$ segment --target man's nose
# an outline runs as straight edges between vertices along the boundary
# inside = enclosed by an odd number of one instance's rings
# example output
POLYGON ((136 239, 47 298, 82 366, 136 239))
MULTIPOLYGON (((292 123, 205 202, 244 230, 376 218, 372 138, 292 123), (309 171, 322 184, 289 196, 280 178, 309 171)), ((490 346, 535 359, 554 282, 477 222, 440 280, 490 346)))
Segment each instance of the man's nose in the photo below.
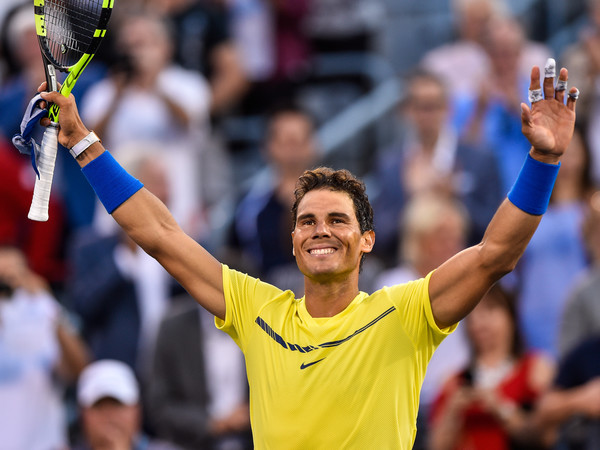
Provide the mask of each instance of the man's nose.
POLYGON ((330 231, 328 226, 327 223, 323 222, 317 222, 314 230, 314 234, 313 237, 317 237, 328 236, 330 235, 330 231))

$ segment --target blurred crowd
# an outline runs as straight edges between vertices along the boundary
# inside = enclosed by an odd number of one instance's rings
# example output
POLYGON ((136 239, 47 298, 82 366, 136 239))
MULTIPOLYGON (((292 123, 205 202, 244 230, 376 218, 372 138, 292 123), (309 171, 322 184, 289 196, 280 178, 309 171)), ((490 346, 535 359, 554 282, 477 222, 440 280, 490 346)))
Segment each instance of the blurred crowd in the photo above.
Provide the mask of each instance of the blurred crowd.
MULTIPOLYGON (((547 213, 515 271, 501 280, 434 354, 422 390, 415 449, 600 449, 600 0, 572 1, 569 13, 580 24, 572 40, 557 52, 507 0, 447 0, 453 38, 429 48, 419 36, 412 36, 420 60, 393 76, 401 88, 398 100, 363 130, 349 147, 364 146, 365 159, 343 149, 332 155, 318 138, 330 119, 377 88, 376 82, 353 68, 367 57, 392 60, 398 55, 382 54, 380 38, 392 0, 118 0, 106 40, 74 90, 84 122, 99 135, 118 161, 168 206, 183 229, 224 263, 303 296, 303 279, 292 256, 290 210, 295 181, 304 170, 323 164, 350 168, 365 179, 375 213, 376 245, 363 266, 360 289, 367 292, 424 276, 454 254, 481 241, 485 227, 515 180, 530 146, 521 133, 520 103, 526 101, 531 65, 543 66, 548 56, 569 69, 569 83, 580 88, 575 135, 563 160, 547 213), (377 120, 391 125, 390 132, 373 140, 377 120)), ((112 222, 67 151, 59 151, 48 222, 33 222, 26 219, 35 177, 28 158, 12 147, 11 137, 19 131, 22 113, 44 77, 31 2, 4 0, 0 6, 0 450, 90 449, 252 449, 244 361, 238 348, 157 262, 148 256, 112 222)), ((551 9, 558 2, 530 1, 539 10, 551 9)))

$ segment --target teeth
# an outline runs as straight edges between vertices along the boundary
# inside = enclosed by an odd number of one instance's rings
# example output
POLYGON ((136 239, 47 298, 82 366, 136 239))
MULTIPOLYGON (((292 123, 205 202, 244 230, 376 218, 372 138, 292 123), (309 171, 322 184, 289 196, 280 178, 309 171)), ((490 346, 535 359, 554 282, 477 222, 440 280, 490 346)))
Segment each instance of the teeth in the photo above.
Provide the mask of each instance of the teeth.
POLYGON ((329 254, 334 252, 334 249, 330 248, 326 248, 322 249, 314 249, 310 251, 310 253, 316 255, 320 255, 329 254))

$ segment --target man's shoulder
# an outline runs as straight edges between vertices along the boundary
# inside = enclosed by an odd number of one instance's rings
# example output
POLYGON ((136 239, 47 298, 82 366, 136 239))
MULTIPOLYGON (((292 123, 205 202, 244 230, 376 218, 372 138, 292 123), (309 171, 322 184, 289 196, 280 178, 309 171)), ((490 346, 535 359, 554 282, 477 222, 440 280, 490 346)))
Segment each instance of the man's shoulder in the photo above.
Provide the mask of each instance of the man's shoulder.
POLYGON ((261 296, 267 298, 281 297, 283 293, 287 297, 294 298, 293 292, 288 290, 284 290, 274 285, 246 273, 237 270, 226 265, 223 265, 223 284, 225 289, 231 288, 236 290, 241 293, 252 294, 255 296, 261 296))

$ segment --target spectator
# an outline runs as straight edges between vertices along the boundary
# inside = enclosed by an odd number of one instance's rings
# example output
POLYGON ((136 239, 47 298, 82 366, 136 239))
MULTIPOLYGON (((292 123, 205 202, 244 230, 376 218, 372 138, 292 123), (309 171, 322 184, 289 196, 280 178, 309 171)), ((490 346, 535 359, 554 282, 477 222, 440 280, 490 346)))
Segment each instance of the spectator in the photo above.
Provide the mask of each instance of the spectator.
MULTIPOLYGON (((24 2, 21 0, 5 0, 0 6, 0 23, 3 23, 5 16, 9 14, 13 7, 24 2)), ((4 61, 2 61, 2 53, 0 50, 0 85, 3 80, 4 70, 3 72, 4 66, 4 61)), ((4 35, 0 39, 1 44, 4 40, 4 35)))
MULTIPOLYGON (((7 14, 4 23, 0 23, 0 40, 4 47, 8 69, 6 80, 0 86, 0 138, 10 140, 14 134, 19 132, 22 115, 40 83, 45 77, 35 26, 35 19, 30 2, 21 2, 7 14)), ((59 216, 51 210, 50 221, 54 223, 48 227, 63 228, 59 234, 67 234, 70 230, 91 223, 95 201, 95 196, 78 167, 66 149, 59 147, 52 192, 55 197, 54 201, 59 202, 64 210, 59 216)), ((74 87, 73 94, 78 97, 82 97, 89 87, 104 75, 104 67, 93 60, 86 69, 85 74, 74 87)), ((42 138, 41 126, 39 131, 34 132, 35 138, 39 144, 42 138)), ((60 240, 55 241, 60 244, 60 240)))
POLYGON ((276 65, 274 78, 292 81, 302 79, 310 64, 311 46, 306 31, 307 19, 309 15, 312 2, 308 0, 270 0, 273 12, 275 35, 276 65))
POLYGON ((210 83, 210 110, 213 115, 220 115, 229 111, 240 99, 247 89, 247 77, 244 72, 242 62, 235 45, 229 34, 228 14, 223 5, 207 0, 149 0, 147 5, 157 13, 168 18, 174 23, 175 37, 175 61, 186 69, 197 71, 205 77, 210 83))
POLYGON ((448 90, 458 95, 470 94, 475 86, 480 86, 490 70, 489 58, 485 50, 484 42, 489 22, 495 17, 503 13, 500 7, 501 3, 493 0, 454 0, 452 4, 457 36, 455 41, 435 48, 427 52, 421 60, 421 66, 435 74, 446 81, 448 90))
POLYGON ((562 316, 559 349, 561 357, 587 338, 600 333, 600 196, 600 192, 595 192, 590 198, 589 204, 583 224, 583 233, 591 262, 591 266, 581 279, 575 284, 574 288, 570 294, 562 316))
POLYGON ((246 378, 242 353, 226 334, 215 328, 213 316, 197 305, 190 304, 187 308, 168 317, 163 321, 159 335, 149 396, 150 419, 154 422, 157 435, 187 449, 222 449, 239 450, 252 448, 246 378))
POLYGON ((374 38, 383 18, 383 9, 380 0, 320 0, 307 3, 310 7, 306 25, 306 33, 310 37, 313 49, 318 53, 343 52, 368 52, 373 50, 374 44, 374 38))
POLYGON ((82 116, 98 134, 102 135, 105 143, 118 155, 126 151, 132 143, 139 144, 141 138, 155 146, 161 146, 171 172, 174 214, 183 227, 193 234, 197 234, 202 226, 197 224, 202 210, 200 178, 202 152, 209 152, 209 147, 203 144, 207 132, 210 95, 208 84, 200 74, 182 68, 172 63, 173 46, 168 24, 158 17, 147 13, 130 14, 117 22, 116 45, 122 56, 122 65, 116 68, 110 77, 93 86, 82 101, 82 116))
POLYGON ((578 449, 589 450, 600 448, 600 357, 600 335, 595 335, 588 338, 567 353, 559 365, 558 372, 553 388, 542 397, 536 412, 537 419, 547 445, 557 449, 578 449))
POLYGON ((5 139, 9 139, 18 132, 22 115, 18 113, 24 111, 30 99, 35 93, 40 81, 45 78, 43 65, 40 54, 35 26, 34 16, 29 3, 25 4, 21 2, 13 7, 6 16, 0 29, 2 33, 2 39, 7 67, 7 74, 5 82, 0 87, 0 132, 5 139))
MULTIPOLYGON (((401 242, 400 265, 383 272, 375 282, 375 289, 400 284, 424 277, 448 259, 466 247, 469 219, 464 206, 457 201, 439 193, 423 193, 413 197, 404 210, 400 230, 402 235, 401 242)), ((470 352, 463 324, 459 324, 456 330, 442 342, 430 360, 421 390, 419 412, 417 420, 417 437, 413 449, 425 448, 425 442, 428 434, 427 421, 429 410, 444 383, 450 375, 459 370, 467 364, 470 352)))
MULTIPOLYGON (((529 68, 531 63, 526 55, 528 41, 523 28, 516 19, 506 17, 494 19, 489 25, 484 46, 490 58, 490 72, 483 83, 471 91, 476 93, 455 99, 453 122, 457 127, 461 136, 470 142, 485 146, 493 152, 498 160, 503 193, 508 192, 521 168, 523 159, 531 147, 521 133, 520 110, 521 99, 526 98, 529 80, 528 73, 521 69, 521 62, 525 57, 529 68)), ((541 57, 533 63, 539 66, 547 59, 541 57)))
MULTIPOLYGON (((73 240, 70 259, 72 271, 67 288, 68 296, 75 312, 81 317, 84 337, 89 344, 95 359, 115 359, 126 363, 135 370, 142 382, 148 380, 156 335, 161 321, 169 303, 174 283, 165 270, 144 252, 120 230, 113 227, 108 234, 83 230, 73 240)), ((160 158, 151 153, 130 155, 127 165, 134 174, 145 183, 147 188, 167 203, 170 197, 165 170, 160 158)))
POLYGON ((551 383, 553 370, 550 362, 538 354, 522 352, 513 299, 496 283, 466 319, 466 328, 472 347, 472 358, 470 364, 448 381, 436 402, 432 412, 430 441, 432 450, 449 449, 482 449, 493 450, 521 448, 533 449, 538 444, 532 408, 551 383))
POLYGON ((7 449, 43 450, 63 448, 67 445, 67 419, 63 396, 65 387, 75 380, 87 362, 87 350, 66 319, 65 311, 50 293, 46 281, 29 269, 24 256, 18 249, 10 247, 0 247, 0 423, 1 447, 7 449))
POLYGON ((546 352, 550 356, 556 359, 558 352, 559 332, 566 302, 575 282, 588 266, 588 261, 582 231, 582 224, 591 187, 590 176, 589 152, 581 130, 577 128, 570 143, 568 155, 563 159, 560 173, 556 181, 548 209, 536 233, 516 268, 519 286, 518 291, 518 309, 519 323, 524 336, 527 348, 546 352))
POLYGON ((49 212, 51 220, 44 222, 30 221, 27 216, 32 200, 35 177, 32 172, 29 158, 19 154, 9 141, 4 141, 0 136, 0 206, 0 243, 15 245, 24 253, 32 270, 44 278, 55 287, 61 288, 65 275, 65 263, 63 254, 64 238, 64 213, 61 203, 53 194, 50 199, 49 212))
POLYGON ((306 31, 306 22, 310 12, 311 0, 228 0, 232 17, 232 33, 246 67, 251 84, 236 112, 241 115, 264 118, 284 99, 288 101, 299 98, 310 76, 312 61, 311 43, 306 31), (262 70, 257 71, 259 61, 262 70), (252 68, 249 64, 251 57, 253 61, 252 68), (251 34, 249 26, 253 26, 251 34), (255 30, 260 25, 260 31, 255 30))
MULTIPOLYGON (((493 29, 506 20, 513 21, 517 17, 511 17, 507 2, 494 0, 454 0, 452 4, 456 23, 456 40, 428 51, 423 57, 421 63, 424 67, 446 80, 449 90, 459 96, 472 94, 474 86, 481 86, 486 78, 496 69, 488 54, 489 36, 490 32, 494 33, 493 29)), ((546 45, 531 40, 523 36, 522 48, 515 68, 521 76, 529 77, 529 68, 533 65, 538 65, 550 56, 550 51, 546 45)))
POLYGON ((223 0, 227 6, 227 10, 231 18, 231 35, 245 73, 252 83, 263 81, 268 79, 272 76, 275 69, 275 46, 279 44, 274 39, 274 22, 271 1, 267 0, 223 0))
POLYGON ((82 373, 78 381, 77 398, 80 409, 82 430, 83 431, 82 442, 74 449, 79 450, 177 450, 173 445, 157 441, 152 441, 142 433, 140 426, 141 422, 141 406, 139 402, 139 389, 135 376, 130 367, 121 362, 112 360, 101 360, 90 364, 82 373))
POLYGON ((239 251, 244 260, 254 267, 253 271, 256 275, 293 290, 299 297, 303 293, 303 278, 297 272, 290 239, 293 224, 289 213, 297 178, 317 161, 318 156, 314 134, 314 124, 311 118, 303 111, 294 107, 285 107, 274 113, 269 121, 266 134, 264 156, 267 162, 268 170, 257 177, 248 191, 236 208, 232 229, 231 246, 239 251))
POLYGON ((588 25, 584 28, 578 41, 568 47, 561 57, 562 64, 568 64, 569 70, 569 81, 576 84, 581 91, 589 93, 578 108, 578 119, 586 124, 587 134, 586 138, 590 143, 592 155, 592 175, 596 184, 600 183, 600 102, 598 98, 600 74, 600 0, 586 0, 587 12, 586 16, 589 20, 588 25))
POLYGON ((400 110, 406 133, 378 157, 377 166, 374 178, 378 191, 374 199, 374 207, 378 222, 376 253, 389 264, 395 259, 397 247, 397 229, 400 213, 406 202, 416 193, 434 190, 443 192, 457 197, 464 203, 469 214, 471 228, 468 243, 478 242, 502 197, 500 189, 496 158, 486 149, 465 144, 459 140, 457 134, 449 124, 449 99, 443 83, 437 76, 418 70, 407 82, 407 96, 400 110))

